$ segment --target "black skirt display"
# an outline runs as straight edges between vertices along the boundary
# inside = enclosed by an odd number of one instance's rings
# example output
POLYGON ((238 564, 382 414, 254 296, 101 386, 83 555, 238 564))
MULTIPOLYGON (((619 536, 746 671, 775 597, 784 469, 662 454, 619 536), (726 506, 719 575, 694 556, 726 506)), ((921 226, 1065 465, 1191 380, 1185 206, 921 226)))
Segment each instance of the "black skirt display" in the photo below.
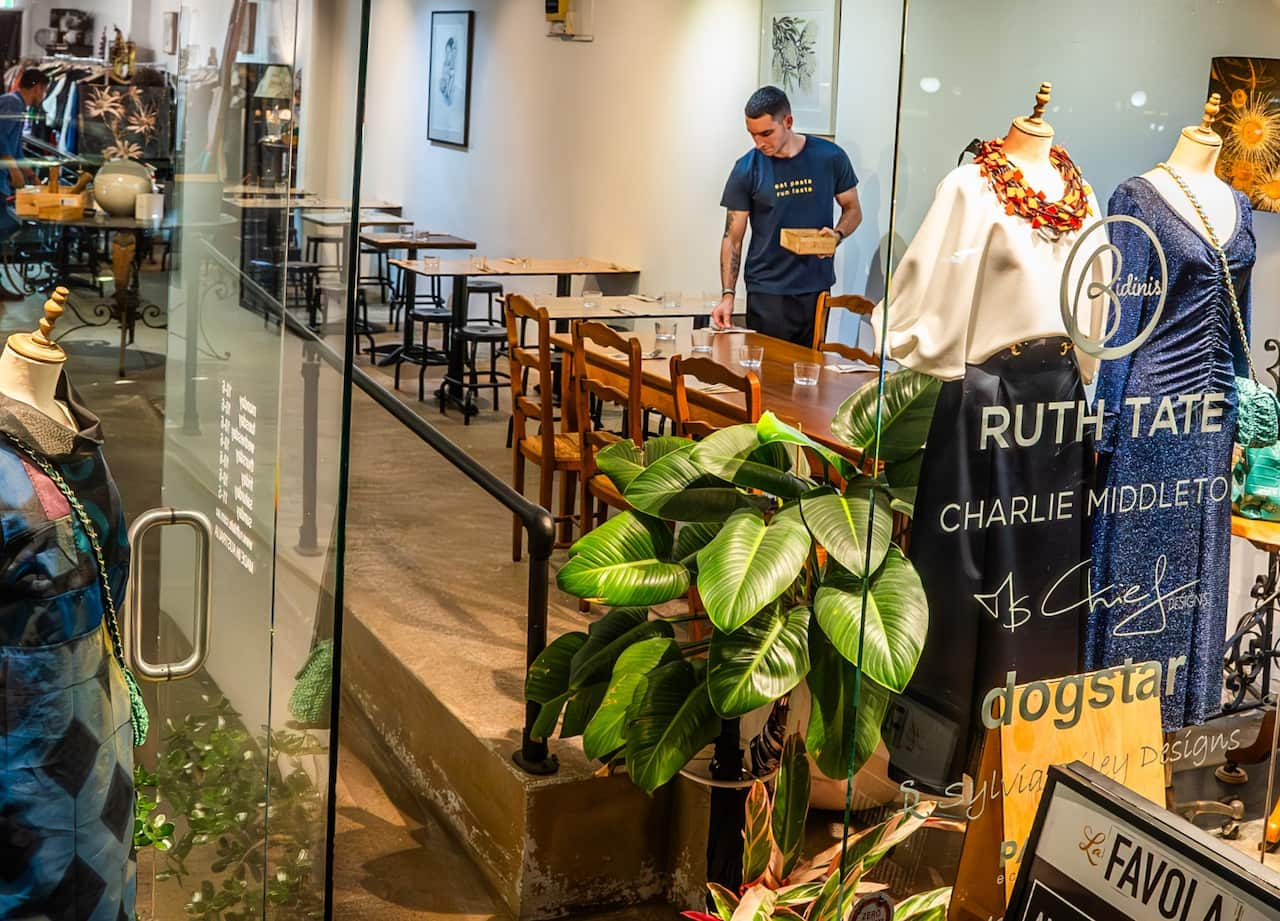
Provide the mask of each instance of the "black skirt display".
POLYGON ((929 602, 929 629, 923 653, 908 689, 891 710, 885 730, 894 775, 933 792, 956 791, 964 773, 976 771, 984 730, 979 708, 992 690, 1006 687, 1011 671, 1017 684, 1078 673, 1087 608, 1089 544, 1085 505, 1093 453, 1078 365, 1068 340, 1053 338, 1006 348, 981 364, 967 366, 964 379, 944 382, 928 433, 908 552, 921 578, 929 602), (981 447, 985 409, 1000 406, 1010 414, 1002 448, 990 428, 1001 414, 987 412, 988 437, 981 447), (1019 419, 1023 445, 1015 438, 1019 419))

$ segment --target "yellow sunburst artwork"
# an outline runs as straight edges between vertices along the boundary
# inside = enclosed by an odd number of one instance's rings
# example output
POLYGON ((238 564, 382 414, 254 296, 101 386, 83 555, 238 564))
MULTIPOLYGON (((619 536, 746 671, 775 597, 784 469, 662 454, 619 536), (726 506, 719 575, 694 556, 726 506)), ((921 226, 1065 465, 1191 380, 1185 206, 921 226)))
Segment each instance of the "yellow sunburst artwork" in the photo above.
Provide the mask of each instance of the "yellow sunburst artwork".
POLYGON ((1222 179, 1247 195, 1256 209, 1280 211, 1280 98, 1280 60, 1258 58, 1223 57, 1212 59, 1209 91, 1219 93, 1224 102, 1213 128, 1224 139, 1217 172, 1222 179))

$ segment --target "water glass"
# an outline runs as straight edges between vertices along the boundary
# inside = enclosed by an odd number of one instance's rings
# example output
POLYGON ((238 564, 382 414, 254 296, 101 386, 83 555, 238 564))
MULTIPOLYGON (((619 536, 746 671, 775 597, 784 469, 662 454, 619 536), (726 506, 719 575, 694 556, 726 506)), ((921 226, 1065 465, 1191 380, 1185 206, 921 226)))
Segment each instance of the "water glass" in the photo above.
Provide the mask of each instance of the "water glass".
POLYGON ((655 339, 658 341, 674 341, 677 336, 678 325, 675 321, 657 320, 655 323, 655 339))
POLYGON ((474 270, 484 271, 488 269, 486 257, 474 254, 469 257, 470 268, 474 270))
POLYGON ((409 239, 411 240, 415 238, 415 232, 412 224, 401 225, 399 229, 399 236, 403 239, 409 239))
POLYGON ((691 351, 699 353, 706 353, 712 351, 712 331, 710 327, 704 327, 702 328, 696 328, 691 331, 691 351))
POLYGON ((816 363, 806 362, 795 362, 793 365, 793 380, 795 384, 806 386, 816 386, 819 382, 819 377, 821 369, 820 365, 816 363))
POLYGON ((583 307, 589 309, 598 307, 603 293, 598 289, 584 287, 582 291, 583 307))
POLYGON ((682 296, 681 292, 675 291, 668 291, 663 293, 662 298, 662 303, 665 309, 676 309, 682 306, 682 296))
POLYGON ((749 346, 741 346, 738 350, 738 359, 741 366, 750 370, 759 370, 762 365, 764 349, 763 346, 749 346))
POLYGON ((423 258, 422 262, 425 268, 431 271, 439 270, 440 262, 440 257, 435 255, 428 255, 423 258))

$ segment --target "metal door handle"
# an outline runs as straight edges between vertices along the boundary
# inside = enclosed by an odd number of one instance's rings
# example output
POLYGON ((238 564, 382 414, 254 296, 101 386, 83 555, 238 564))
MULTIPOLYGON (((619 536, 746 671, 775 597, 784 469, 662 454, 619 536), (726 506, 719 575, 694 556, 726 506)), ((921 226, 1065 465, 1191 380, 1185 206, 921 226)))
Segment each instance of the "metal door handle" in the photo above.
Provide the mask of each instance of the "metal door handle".
POLYGON ((127 658, 137 676, 152 681, 170 681, 188 677, 200 669, 208 657, 211 631, 211 570, 213 531, 208 517, 197 511, 187 511, 170 508, 155 508, 140 514, 129 529, 129 540, 132 550, 130 566, 130 599, 127 612, 128 628, 125 642, 127 658), (143 555, 140 551, 144 538, 154 528, 180 524, 191 527, 198 536, 198 554, 193 645, 192 653, 180 662, 158 664, 147 661, 142 650, 142 587, 143 555))

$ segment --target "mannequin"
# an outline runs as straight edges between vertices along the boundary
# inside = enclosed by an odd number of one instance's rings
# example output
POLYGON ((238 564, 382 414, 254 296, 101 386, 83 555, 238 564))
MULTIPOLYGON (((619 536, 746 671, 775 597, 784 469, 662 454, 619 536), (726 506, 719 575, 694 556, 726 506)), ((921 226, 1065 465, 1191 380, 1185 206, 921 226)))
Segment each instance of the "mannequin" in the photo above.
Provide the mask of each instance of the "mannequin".
MULTIPOLYGON (((982 706, 991 689, 1002 687, 1011 671, 1021 684, 1079 673, 1081 635, 1088 585, 1080 562, 1087 556, 1088 530, 1080 515, 1036 518, 975 515, 956 522, 955 509, 992 509, 1029 496, 1070 496, 1073 508, 1084 508, 1092 470, 1092 430, 1078 409, 1086 405, 1083 384, 1093 365, 1079 360, 1063 319, 1060 286, 1071 251, 1099 210, 1088 184, 1043 117, 1052 86, 1041 83, 1031 115, 1014 119, 1006 136, 980 143, 974 160, 947 173, 873 316, 879 347, 905 368, 941 380, 921 463, 909 551, 929 603, 929 626, 920 660, 892 718, 894 730, 886 736, 894 780, 912 779, 922 789, 941 794, 976 768, 983 737, 982 706), (983 434, 995 410, 1013 421, 1027 407, 1066 406, 1061 440, 1043 433, 994 441, 983 434)), ((1095 299, 1077 304, 1080 323, 1100 330, 1102 305, 1095 299)), ((1087 270, 1101 282, 1102 260, 1094 260, 1087 270)))
MULTIPOLYGON (((1204 209, 1212 226, 1220 241, 1229 240, 1235 230, 1238 217, 1235 197, 1231 188, 1217 177, 1215 170, 1223 142, 1211 126, 1220 109, 1220 95, 1214 92, 1205 105, 1201 125, 1184 127, 1173 150, 1166 161, 1185 181, 1204 209)), ((1200 228, 1200 220, 1194 209, 1174 180, 1165 170, 1156 167, 1143 174, 1143 178, 1152 184, 1173 209, 1181 215, 1194 227, 1200 228)))
POLYGON ((1028 186, 1043 192, 1049 200, 1056 201, 1062 197, 1065 185, 1059 172, 1050 161, 1050 152, 1055 132, 1051 125, 1043 119, 1043 112, 1050 99, 1052 84, 1044 81, 1035 97, 1036 103, 1031 116, 1023 116, 1014 120, 1004 140, 1004 152, 1009 159, 1024 172, 1028 186))
POLYGON ((5 522, 0 548, 0 735, 0 918, 31 917, 134 920, 137 866, 133 857, 133 714, 129 688, 109 634, 119 635, 114 613, 123 609, 128 574, 129 550, 123 504, 101 452, 100 422, 80 401, 63 370, 66 356, 50 335, 68 294, 61 287, 47 300, 37 332, 12 336, 0 356, 0 516, 5 522))
POLYGON ((1126 601, 1090 610, 1086 630, 1084 662, 1088 671, 1132 661, 1179 662, 1161 694, 1163 728, 1167 733, 1204 722, 1220 711, 1231 533, 1230 480, 1237 405, 1234 378, 1250 373, 1239 327, 1249 328, 1251 273, 1257 254, 1248 199, 1218 179, 1213 171, 1222 142, 1210 128, 1220 99, 1215 93, 1205 106, 1202 124, 1184 129, 1168 162, 1206 212, 1204 221, 1171 173, 1160 167, 1120 184, 1111 197, 1108 214, 1131 219, 1108 225, 1108 235, 1127 276, 1141 285, 1116 299, 1115 343, 1132 342, 1140 329, 1151 331, 1136 349, 1102 363, 1096 398, 1105 419, 1099 443, 1099 489, 1111 490, 1138 483, 1161 484, 1195 479, 1223 484, 1198 503, 1126 513, 1099 506, 1092 521, 1091 572, 1095 592, 1109 585, 1135 584, 1158 569, 1165 586, 1184 586, 1184 599, 1167 608, 1126 601), (1214 395, 1221 409, 1213 425, 1203 425, 1199 414, 1178 430, 1136 426, 1126 408, 1174 395, 1214 395), (1227 273, 1204 225, 1207 219, 1228 259, 1227 273), (1225 283, 1229 274, 1240 312, 1238 319, 1225 283))
POLYGON ((68 290, 58 286, 45 304, 45 317, 40 321, 40 330, 31 334, 16 334, 10 337, 0 356, 0 393, 32 407, 60 424, 74 429, 74 420, 67 405, 54 397, 66 358, 63 349, 49 338, 53 325, 63 312, 68 290))

